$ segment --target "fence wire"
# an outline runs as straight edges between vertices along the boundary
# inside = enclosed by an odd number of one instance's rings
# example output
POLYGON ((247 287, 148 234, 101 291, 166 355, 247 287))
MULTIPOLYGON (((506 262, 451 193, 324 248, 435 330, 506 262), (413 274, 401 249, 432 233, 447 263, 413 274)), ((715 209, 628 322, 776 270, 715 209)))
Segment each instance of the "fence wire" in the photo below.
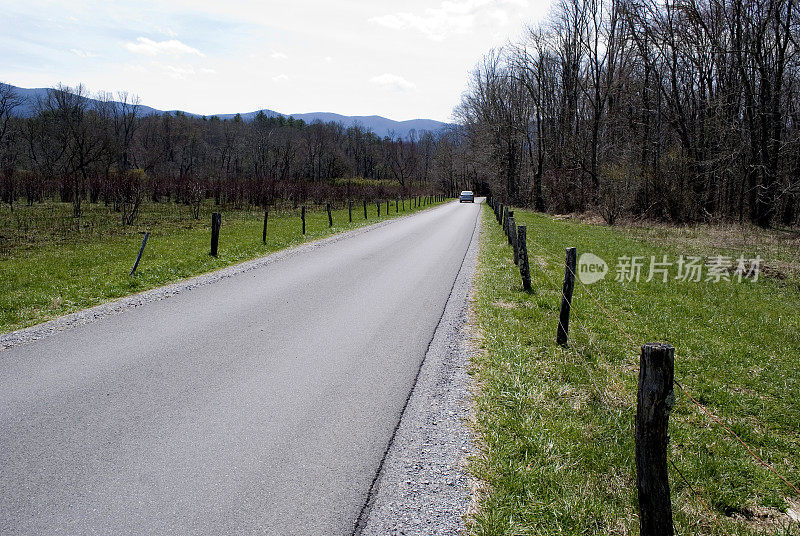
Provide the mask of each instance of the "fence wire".
MULTIPOLYGON (((712 413, 692 396, 689 392, 678 380, 674 380, 674 384, 681 390, 694 405, 712 421, 721 426, 729 435, 737 440, 757 463, 770 471, 782 481, 800 497, 800 490, 768 463, 755 453, 754 449, 737 434, 717 416, 712 413)), ((589 288, 565 262, 561 255, 555 254, 529 236, 526 240, 538 248, 538 252, 556 261, 556 265, 562 264, 579 283, 584 291, 598 307, 606 317, 614 323, 621 334, 637 349, 641 348, 630 333, 625 329, 620 321, 613 315, 607 309, 589 288)), ((730 534, 719 522, 716 514, 679 469, 669 454, 668 459, 675 470, 694 495, 708 512, 718 528, 726 534, 730 534)), ((592 348, 601 355, 600 348, 592 337, 589 330, 579 317, 575 308, 571 306, 570 311, 586 336, 592 348)), ((558 288, 558 286, 549 275, 544 267, 540 267, 539 272, 545 277, 551 286, 558 288)), ((567 299, 562 289, 560 293, 562 298, 567 299)), ((633 313, 637 318, 642 319, 633 313)))

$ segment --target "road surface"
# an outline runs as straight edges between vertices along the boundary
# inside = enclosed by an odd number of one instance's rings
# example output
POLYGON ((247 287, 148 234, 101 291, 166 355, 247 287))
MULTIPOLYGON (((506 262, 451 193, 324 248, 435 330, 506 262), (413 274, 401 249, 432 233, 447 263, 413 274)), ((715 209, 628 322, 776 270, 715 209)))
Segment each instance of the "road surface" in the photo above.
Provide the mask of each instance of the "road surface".
POLYGON ((351 534, 390 442, 478 222, 479 205, 452 203, 288 255, 279 261, 85 324, 0 352, 0 534, 297 534, 332 535, 351 534))

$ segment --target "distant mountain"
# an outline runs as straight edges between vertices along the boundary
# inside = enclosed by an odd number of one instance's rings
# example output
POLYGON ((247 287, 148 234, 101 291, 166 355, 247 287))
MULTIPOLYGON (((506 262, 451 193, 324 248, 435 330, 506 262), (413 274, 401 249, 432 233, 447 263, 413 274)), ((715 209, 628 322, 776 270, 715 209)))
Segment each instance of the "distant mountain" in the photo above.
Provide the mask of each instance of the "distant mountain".
MULTIPOLYGON (((240 114, 244 121, 252 121, 260 111, 269 117, 283 116, 302 120, 308 123, 312 123, 316 121, 341 123, 344 127, 359 126, 366 130, 370 130, 380 137, 386 136, 407 138, 411 130, 415 130, 420 135, 423 131, 438 132, 449 124, 429 119, 417 119, 402 121, 397 121, 376 115, 368 116, 346 116, 334 113, 324 112, 319 112, 292 114, 287 114, 265 109, 240 114)), ((37 100, 46 97, 48 88, 38 88, 28 89, 11 86, 24 101, 23 105, 16 109, 15 113, 20 116, 29 117, 36 114, 36 106, 37 100)), ((174 114, 177 110, 163 111, 140 104, 138 111, 139 116, 169 113, 174 114)), ((237 114, 215 114, 219 119, 231 119, 237 114)), ((181 112, 194 117, 202 117, 202 115, 189 112, 181 112)), ((87 100, 95 102, 92 98, 87 100)))
MULTIPOLYGON (((15 114, 24 117, 29 117, 37 114, 37 101, 46 97, 48 88, 36 88, 30 89, 11 86, 14 90, 23 100, 23 105, 15 109, 15 114)), ((165 113, 150 107, 140 105, 137 113, 141 116, 145 116, 165 113)), ((91 103, 98 102, 94 99, 86 98, 91 103)), ((117 102, 118 106, 122 104, 117 102)))

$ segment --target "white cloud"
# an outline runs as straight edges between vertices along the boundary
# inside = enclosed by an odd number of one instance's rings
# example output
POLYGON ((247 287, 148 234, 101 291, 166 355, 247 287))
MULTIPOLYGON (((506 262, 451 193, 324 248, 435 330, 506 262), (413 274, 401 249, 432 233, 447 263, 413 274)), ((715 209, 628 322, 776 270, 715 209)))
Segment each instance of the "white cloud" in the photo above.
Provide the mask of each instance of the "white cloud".
POLYGON ((131 42, 125 43, 125 48, 132 52, 151 56, 164 55, 169 55, 178 56, 186 54, 195 55, 202 57, 205 55, 198 50, 185 44, 178 40, 174 39, 157 42, 144 37, 138 37, 135 43, 131 42))
POLYGON ((449 0, 441 3, 438 8, 426 8, 423 14, 418 14, 407 12, 399 12, 371 18, 370 22, 389 28, 397 30, 404 30, 409 29, 418 31, 434 41, 442 41, 451 34, 465 34, 473 30, 478 23, 489 18, 494 19, 494 23, 507 24, 509 19, 508 15, 501 5, 506 4, 512 4, 518 7, 523 7, 527 4, 526 0, 466 0, 458 2, 449 0), (487 8, 491 10, 486 14, 487 8))
POLYGON ((273 51, 270 56, 271 58, 276 59, 282 60, 284 59, 288 59, 288 57, 285 53, 277 51, 273 51))
POLYGON ((90 52, 77 49, 72 48, 74 49, 70 49, 71 52, 78 56, 82 58, 88 58, 97 57, 98 55, 90 52))
POLYGON ((289 80, 289 76, 284 73, 279 74, 279 75, 272 77, 272 80, 276 82, 286 81, 289 80))
POLYGON ((163 28, 159 26, 155 26, 155 30, 160 33, 166 35, 170 37, 177 37, 177 33, 172 30, 171 28, 167 27, 168 28, 163 28))
POLYGON ((401 76, 389 73, 384 73, 384 74, 371 78, 370 82, 376 85, 386 88, 398 91, 411 91, 416 89, 416 85, 401 76))
POLYGON ((154 66, 160 69, 166 75, 176 80, 185 80, 196 75, 197 72, 192 65, 173 65, 154 62, 154 66))
POLYGON ((333 62, 333 58, 331 56, 327 56, 323 59, 327 62, 325 63, 329 63, 329 64, 333 62))
POLYGON ((216 74, 216 70, 215 69, 207 68, 201 68, 200 71, 201 73, 206 74, 216 74))

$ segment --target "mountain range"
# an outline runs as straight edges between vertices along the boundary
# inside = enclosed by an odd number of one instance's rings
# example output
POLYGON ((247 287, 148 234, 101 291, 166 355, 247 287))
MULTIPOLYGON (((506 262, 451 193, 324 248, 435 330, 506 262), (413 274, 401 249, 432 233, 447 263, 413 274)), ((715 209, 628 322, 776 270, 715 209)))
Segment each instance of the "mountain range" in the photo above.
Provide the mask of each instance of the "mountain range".
MULTIPOLYGON (((239 114, 244 121, 252 121, 258 113, 262 112, 269 117, 283 116, 287 118, 302 119, 307 123, 320 122, 339 122, 346 128, 353 126, 359 126, 366 130, 370 130, 380 137, 407 138, 413 129, 419 134, 423 131, 437 132, 449 124, 429 119, 415 119, 403 121, 396 121, 378 115, 364 116, 348 116, 327 112, 321 112, 286 114, 267 109, 263 109, 239 114)), ((23 100, 23 105, 15 109, 15 113, 20 116, 29 117, 36 114, 36 102, 47 95, 48 88, 22 88, 11 86, 14 90, 23 100)), ((159 115, 167 113, 174 114, 178 110, 160 110, 144 105, 140 105, 137 112, 139 116, 159 115)), ((232 119, 238 114, 214 114, 221 119, 232 119)), ((195 117, 204 117, 190 112, 181 111, 187 115, 195 117)), ((92 102, 97 102, 92 99, 87 99, 92 102)))

